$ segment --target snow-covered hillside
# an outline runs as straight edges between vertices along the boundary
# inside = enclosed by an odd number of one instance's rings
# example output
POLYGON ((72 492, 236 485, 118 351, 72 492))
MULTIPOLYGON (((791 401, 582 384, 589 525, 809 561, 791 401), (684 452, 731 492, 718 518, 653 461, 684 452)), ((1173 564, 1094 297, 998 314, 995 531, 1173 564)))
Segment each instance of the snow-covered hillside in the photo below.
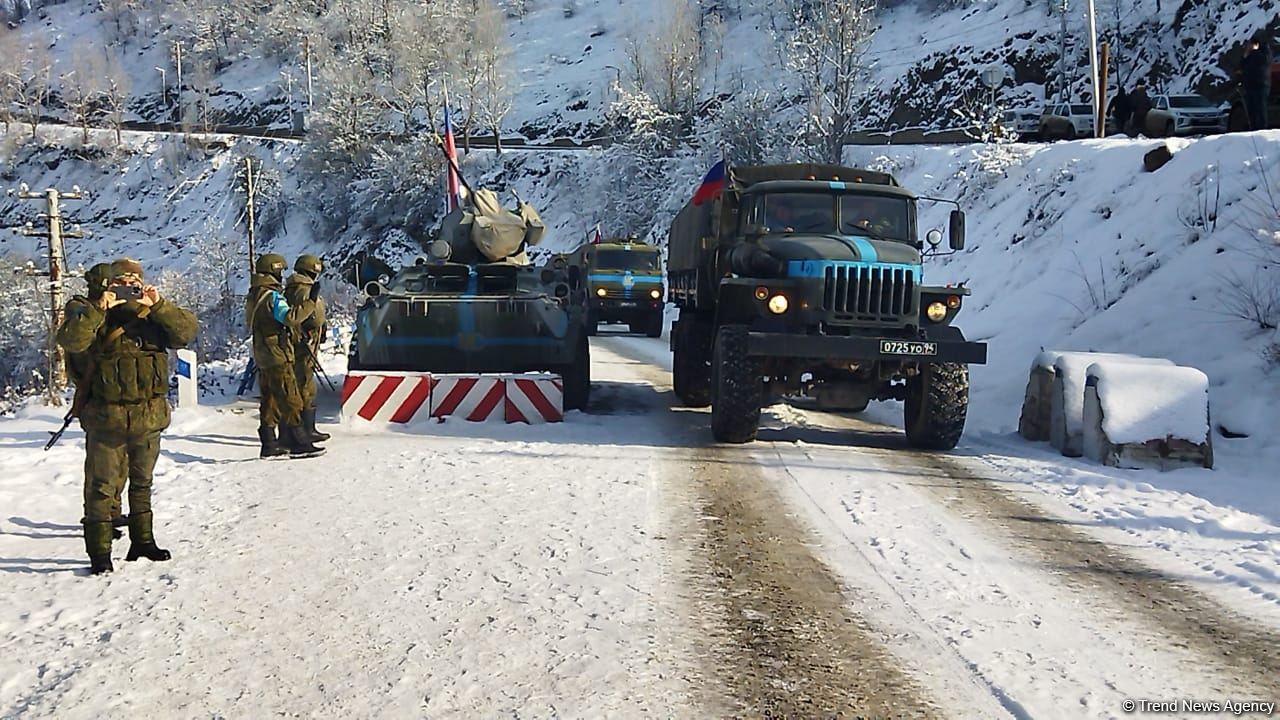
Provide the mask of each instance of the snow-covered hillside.
MULTIPOLYGON (((952 110, 969 97, 987 98, 977 79, 982 68, 1002 66, 1008 76, 997 100, 1016 106, 1056 94, 1063 85, 1074 98, 1088 97, 1087 33, 1083 2, 1069 2, 1066 18, 1067 78, 1057 77, 1063 26, 1059 3, 1048 0, 989 0, 957 3, 932 0, 883 2, 876 18, 876 32, 866 52, 868 94, 860 127, 955 126, 960 122, 952 110)), ((513 102, 503 132, 530 138, 599 136, 616 81, 630 82, 632 46, 645 44, 651 31, 671 13, 666 4, 633 0, 522 1, 505 4, 513 102)), ((1112 85, 1130 86, 1141 78, 1157 89, 1202 91, 1219 100, 1233 99, 1231 84, 1246 40, 1265 28, 1280 29, 1280 4, 1275 0, 1180 0, 1119 0, 1098 5, 1098 32, 1112 47, 1112 85)), ((129 116, 143 120, 171 120, 163 99, 159 68, 169 68, 168 81, 173 84, 172 40, 195 44, 197 39, 176 34, 166 13, 157 7, 127 12, 122 36, 114 11, 97 2, 74 0, 49 5, 26 17, 17 30, 27 42, 40 39, 49 45, 57 77, 71 70, 84 48, 119 47, 133 95, 129 116)), ((698 85, 703 100, 749 91, 769 91, 782 106, 792 101, 781 36, 790 21, 786 4, 759 0, 738 0, 724 3, 699 3, 693 13, 703 54, 698 85)), ((301 37, 272 38, 261 45, 229 43, 207 78, 199 78, 209 103, 223 123, 289 125, 289 93, 297 110, 303 106, 305 75, 301 37)))

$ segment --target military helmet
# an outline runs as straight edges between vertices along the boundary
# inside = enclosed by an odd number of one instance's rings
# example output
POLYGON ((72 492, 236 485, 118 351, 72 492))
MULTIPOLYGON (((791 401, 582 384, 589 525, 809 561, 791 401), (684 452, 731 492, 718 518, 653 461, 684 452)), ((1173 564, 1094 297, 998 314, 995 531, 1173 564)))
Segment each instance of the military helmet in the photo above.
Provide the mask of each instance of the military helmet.
POLYGON ((258 273, 271 275, 276 277, 280 277, 287 266, 287 261, 285 257, 279 254, 273 253, 267 253, 259 256, 255 265, 255 271, 258 273))
POLYGON ((323 269, 323 262, 319 256, 308 254, 303 254, 298 257, 294 265, 294 271, 309 275, 314 278, 319 276, 323 269))
POLYGON ((89 268, 84 275, 87 286, 87 293, 90 298, 96 298, 100 297, 109 285, 113 278, 112 271, 112 265, 109 263, 98 263, 89 268))

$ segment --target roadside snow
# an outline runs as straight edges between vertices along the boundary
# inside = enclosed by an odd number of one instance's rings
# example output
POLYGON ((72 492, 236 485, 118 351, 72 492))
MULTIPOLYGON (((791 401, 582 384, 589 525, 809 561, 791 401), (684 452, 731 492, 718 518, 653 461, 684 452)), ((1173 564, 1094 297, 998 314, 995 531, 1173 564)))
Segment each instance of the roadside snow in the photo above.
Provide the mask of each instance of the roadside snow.
MULTIPOLYGON (((282 714, 362 716, 492 716, 688 715, 688 672, 664 538, 667 506, 659 479, 670 445, 644 416, 593 417, 571 412, 564 424, 533 427, 445 423, 429 433, 336 434, 325 457, 309 461, 258 461, 254 409, 233 405, 180 412, 164 441, 155 481, 158 539, 175 553, 165 564, 117 562, 117 573, 107 578, 85 578, 80 526, 83 440, 74 430, 49 454, 40 450, 59 413, 38 407, 0 423, 0 667, 0 716, 84 718, 112 715, 249 717, 282 714)), ((636 381, 604 352, 596 364, 597 381, 625 388, 636 381)))

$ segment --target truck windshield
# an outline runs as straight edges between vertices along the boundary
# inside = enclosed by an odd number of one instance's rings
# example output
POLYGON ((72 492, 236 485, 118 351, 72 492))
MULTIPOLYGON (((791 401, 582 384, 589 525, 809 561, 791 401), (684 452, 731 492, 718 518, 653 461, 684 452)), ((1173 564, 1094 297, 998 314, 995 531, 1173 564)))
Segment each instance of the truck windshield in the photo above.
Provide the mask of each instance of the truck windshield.
POLYGON ((888 239, 909 241, 908 202, 905 198, 861 193, 833 194, 815 193, 773 193, 761 195, 745 217, 747 224, 764 225, 772 233, 871 234, 888 239))
POLYGON ((890 240, 908 241, 908 203, 904 198, 875 195, 851 194, 840 196, 840 233, 846 235, 854 235, 865 232, 890 240))
POLYGON ((595 252, 592 265, 597 268, 623 270, 660 271, 658 253, 654 252, 616 249, 602 249, 595 252))
POLYGON ((761 196, 757 208, 761 223, 773 232, 790 233, 831 233, 835 231, 835 206, 832 195, 821 193, 774 193, 761 196))

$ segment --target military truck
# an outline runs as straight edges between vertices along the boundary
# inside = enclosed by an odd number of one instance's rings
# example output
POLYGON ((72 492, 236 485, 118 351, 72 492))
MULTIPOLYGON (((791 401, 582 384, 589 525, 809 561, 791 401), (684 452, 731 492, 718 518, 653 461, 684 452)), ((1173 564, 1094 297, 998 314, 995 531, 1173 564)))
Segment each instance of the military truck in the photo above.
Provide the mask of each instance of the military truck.
POLYGON ((353 370, 452 373, 514 373, 549 371, 563 376, 565 409, 583 409, 589 400, 590 376, 585 269, 575 256, 552 255, 543 266, 530 265, 526 249, 540 241, 544 228, 534 209, 522 202, 515 213, 501 208, 492 192, 481 189, 472 194, 469 204, 445 217, 440 235, 412 265, 395 270, 376 258, 363 255, 349 270, 348 277, 361 284, 367 300, 357 312, 356 327, 349 350, 348 367, 353 370))
POLYGON ((589 304, 588 333, 594 336, 600 323, 626 323, 631 332, 643 333, 650 337, 659 337, 662 333, 665 307, 660 253, 657 247, 644 243, 632 237, 609 239, 589 245, 584 249, 589 283, 589 304))
MULTIPOLYGON (((675 394, 686 406, 711 406, 711 428, 717 441, 743 444, 756 438, 762 406, 784 399, 807 399, 822 409, 862 411, 871 400, 904 400, 907 442, 918 448, 952 449, 962 435, 968 404, 968 365, 986 361, 986 345, 967 341, 954 322, 970 289, 960 286, 930 286, 923 284, 923 256, 941 252, 942 231, 932 229, 926 236, 929 249, 917 236, 917 197, 888 174, 831 165, 799 164, 731 168, 723 191, 709 202, 686 204, 671 225, 668 250, 668 294, 680 312, 671 334, 675 394)), ((957 208, 949 217, 950 251, 964 248, 965 215, 957 208)))

